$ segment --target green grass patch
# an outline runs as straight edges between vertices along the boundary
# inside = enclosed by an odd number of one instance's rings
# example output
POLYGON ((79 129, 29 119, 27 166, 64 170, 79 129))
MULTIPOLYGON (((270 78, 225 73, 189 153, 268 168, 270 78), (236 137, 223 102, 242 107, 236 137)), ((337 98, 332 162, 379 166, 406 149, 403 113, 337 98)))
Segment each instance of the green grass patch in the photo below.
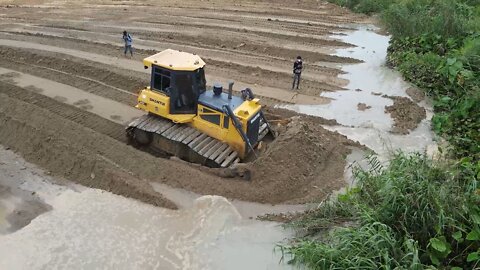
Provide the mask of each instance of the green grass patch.
POLYGON ((465 269, 473 269, 480 266, 480 259, 473 259, 480 250, 480 190, 478 186, 478 180, 480 176, 480 163, 474 164, 468 159, 464 159, 454 164, 436 163, 419 154, 409 155, 398 153, 387 168, 382 168, 375 157, 371 157, 371 169, 366 170, 356 167, 354 171, 359 185, 340 196, 337 200, 324 203, 321 207, 292 225, 308 231, 312 235, 327 231, 319 239, 307 238, 299 241, 288 248, 288 252, 294 255, 292 262, 305 264, 314 269, 422 269, 429 267, 461 266, 465 269), (339 224, 339 220, 345 221, 339 224))

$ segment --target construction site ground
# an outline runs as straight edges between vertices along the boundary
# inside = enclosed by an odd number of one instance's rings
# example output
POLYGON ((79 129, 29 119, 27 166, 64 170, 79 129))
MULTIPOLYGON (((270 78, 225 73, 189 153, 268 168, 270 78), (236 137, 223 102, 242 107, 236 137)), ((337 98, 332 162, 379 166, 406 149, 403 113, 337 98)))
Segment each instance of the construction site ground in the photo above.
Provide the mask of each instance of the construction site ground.
POLYGON ((293 217, 286 212, 300 212, 339 192, 353 181, 350 163, 362 165, 365 155, 372 149, 384 162, 393 151, 430 151, 436 147, 430 126, 433 112, 427 97, 404 81, 384 64, 389 38, 371 19, 323 1, 245 0, 238 1, 216 0, 186 1, 166 0, 0 0, 0 269, 51 269, 60 267, 71 269, 292 269, 287 265, 278 263, 284 255, 272 252, 273 246, 292 235, 276 223, 255 220, 285 221, 293 217), (207 86, 219 82, 225 87, 234 80, 234 94, 249 86, 263 104, 266 117, 278 133, 276 140, 261 145, 257 159, 239 164, 238 169, 251 171, 250 180, 234 177, 226 170, 189 163, 167 155, 129 145, 125 133, 126 124, 145 113, 134 108, 138 91, 150 83, 150 71, 144 69, 142 58, 168 48, 199 54, 205 61, 207 86), (291 90, 293 61, 299 54, 305 61, 299 90, 291 90), (122 34, 125 29, 133 36, 134 57, 124 56, 122 34))
POLYGON ((87 186, 101 189, 163 207, 176 208, 175 204, 154 191, 150 183, 155 182, 201 194, 213 194, 235 199, 265 203, 301 203, 320 200, 344 186, 345 157, 356 143, 337 133, 324 129, 320 124, 336 123, 319 118, 303 116, 273 106, 288 104, 325 104, 331 100, 320 96, 321 92, 342 90, 347 81, 336 76, 343 73, 337 64, 358 63, 357 59, 331 55, 334 49, 349 45, 328 36, 346 29, 348 24, 367 20, 330 4, 306 1, 300 4, 281 1, 267 2, 181 1, 86 1, 3 1, 0 12, 0 144, 17 152, 28 161, 36 164, 53 174, 87 186), (157 157, 126 144, 124 125, 143 113, 133 108, 137 91, 149 84, 149 73, 143 69, 142 58, 167 48, 181 50, 199 54, 207 63, 207 84, 235 82, 234 91, 249 86, 267 107, 267 114, 280 132, 279 138, 265 149, 260 158, 247 166, 254 172, 250 181, 223 178, 209 171, 172 159, 157 157), (300 91, 291 91, 291 66, 297 55, 302 55, 306 62, 300 91), (124 57, 121 33, 124 29, 130 31, 134 39, 134 58, 124 57))

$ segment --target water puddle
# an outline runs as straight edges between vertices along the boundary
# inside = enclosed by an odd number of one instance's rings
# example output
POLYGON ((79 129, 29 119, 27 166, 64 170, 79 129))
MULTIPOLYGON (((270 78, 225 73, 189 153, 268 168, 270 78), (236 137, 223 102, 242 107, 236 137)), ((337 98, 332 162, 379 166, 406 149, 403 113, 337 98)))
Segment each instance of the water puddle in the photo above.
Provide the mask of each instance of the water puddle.
MULTIPOLYGON (((275 223, 244 219, 234 205, 224 198, 217 196, 204 196, 197 198, 187 207, 177 210, 164 209, 112 194, 105 191, 72 185, 60 186, 52 182, 56 181, 34 166, 25 162, 17 155, 0 147, 0 161, 4 167, 0 168, 0 184, 27 193, 35 192, 37 200, 49 205, 49 210, 35 217, 25 226, 17 231, 0 234, 0 269, 54 269, 59 267, 67 269, 240 269, 292 269, 288 265, 280 264, 281 252, 274 252, 274 245, 293 235, 275 223)), ((0 224, 4 225, 5 204, 0 204, 0 224)), ((9 200, 9 203, 16 203, 17 198, 10 200, 11 196, 2 196, 2 200, 9 200)))
POLYGON ((432 114, 432 107, 425 102, 418 104, 427 110, 427 118, 422 121, 416 129, 407 135, 398 135, 390 133, 393 121, 389 114, 385 112, 385 107, 393 104, 392 100, 382 95, 407 97, 406 90, 410 85, 404 81, 399 73, 385 66, 386 57, 388 44, 390 37, 381 35, 375 32, 377 27, 361 25, 356 30, 337 34, 331 37, 354 45, 358 47, 337 49, 334 55, 359 59, 364 61, 364 63, 348 65, 342 65, 341 69, 346 73, 338 76, 349 81, 344 91, 322 93, 322 97, 331 98, 331 103, 324 105, 289 105, 284 107, 298 112, 330 119, 334 119, 341 125, 332 127, 327 125, 326 128, 345 135, 354 141, 358 141, 375 151, 378 155, 387 156, 392 150, 399 149, 407 151, 424 151, 433 144, 433 135, 430 129, 430 121, 432 114))

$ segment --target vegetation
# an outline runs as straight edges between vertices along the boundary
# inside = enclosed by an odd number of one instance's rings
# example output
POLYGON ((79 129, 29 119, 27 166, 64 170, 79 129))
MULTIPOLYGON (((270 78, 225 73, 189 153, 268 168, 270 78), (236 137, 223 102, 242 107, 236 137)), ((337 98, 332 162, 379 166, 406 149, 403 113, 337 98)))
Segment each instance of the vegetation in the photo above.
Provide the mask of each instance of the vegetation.
POLYGON ((480 175, 480 163, 474 165, 470 159, 464 159, 453 164, 437 163, 420 154, 408 155, 397 153, 387 168, 383 168, 374 156, 370 158, 371 169, 366 170, 356 167, 353 172, 358 180, 358 186, 339 196, 337 200, 325 202, 319 209, 312 211, 291 225, 303 229, 310 235, 317 235, 329 227, 334 229, 320 237, 321 241, 306 238, 288 248, 288 252, 294 255, 293 263, 303 263, 314 269, 422 269, 426 268, 461 267, 465 269, 474 269, 480 266, 480 190, 478 186, 480 175))
POLYGON ((433 120, 433 127, 435 131, 446 139, 454 149, 450 152, 457 157, 471 156, 476 160, 480 160, 480 107, 480 75, 480 0, 331 0, 330 1, 350 8, 355 11, 366 13, 378 12, 383 23, 392 35, 392 39, 388 51, 388 63, 399 70, 405 78, 426 91, 434 100, 434 106, 436 113, 433 120))
POLYGON ((387 63, 401 72, 404 77, 431 96, 434 102, 435 115, 432 121, 433 130, 448 140, 449 148, 445 153, 446 161, 434 161, 420 154, 407 155, 399 152, 392 159, 388 167, 384 169, 374 157, 370 158, 371 169, 365 170, 356 167, 354 172, 359 184, 336 199, 325 203, 290 225, 306 232, 306 236, 285 250, 293 255, 292 263, 302 263, 314 269, 480 269, 480 190, 479 185, 480 173, 480 0, 328 0, 335 3, 366 14, 377 13, 392 37, 388 50, 387 63))

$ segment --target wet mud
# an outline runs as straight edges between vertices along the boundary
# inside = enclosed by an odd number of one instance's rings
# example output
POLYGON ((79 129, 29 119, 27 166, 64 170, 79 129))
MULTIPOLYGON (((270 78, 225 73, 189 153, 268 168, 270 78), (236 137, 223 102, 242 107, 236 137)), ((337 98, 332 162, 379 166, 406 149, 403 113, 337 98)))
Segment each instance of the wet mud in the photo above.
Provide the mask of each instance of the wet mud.
POLYGON ((391 132, 398 134, 408 134, 410 131, 415 129, 422 120, 426 118, 426 112, 425 108, 421 107, 413 101, 407 97, 389 96, 389 98, 393 100, 394 104, 390 106, 385 106, 385 111, 389 113, 394 120, 394 124, 391 132))

